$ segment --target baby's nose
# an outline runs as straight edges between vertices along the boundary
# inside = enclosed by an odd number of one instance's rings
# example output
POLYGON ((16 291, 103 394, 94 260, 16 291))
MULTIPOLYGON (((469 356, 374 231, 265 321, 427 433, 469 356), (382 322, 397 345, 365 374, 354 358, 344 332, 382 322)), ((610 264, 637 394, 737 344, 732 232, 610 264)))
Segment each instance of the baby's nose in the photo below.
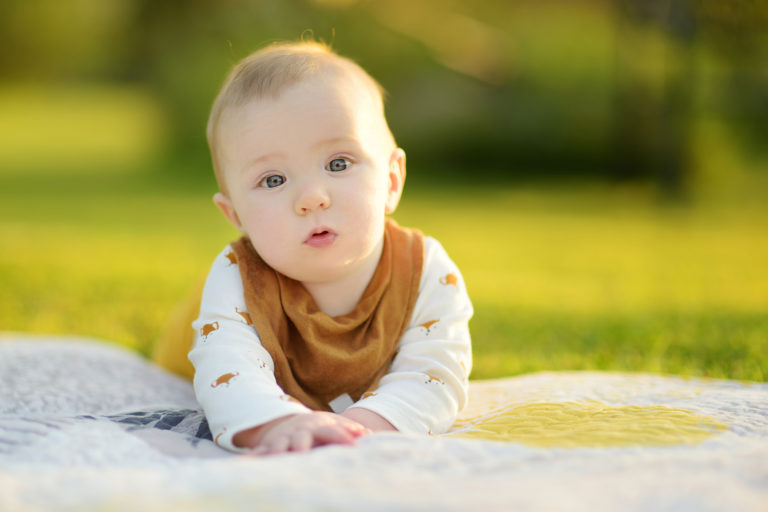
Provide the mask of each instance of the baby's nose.
POLYGON ((317 209, 326 209, 330 207, 331 201, 329 194, 324 188, 318 185, 313 185, 305 188, 301 193, 296 202, 295 208, 298 215, 305 215, 317 209))

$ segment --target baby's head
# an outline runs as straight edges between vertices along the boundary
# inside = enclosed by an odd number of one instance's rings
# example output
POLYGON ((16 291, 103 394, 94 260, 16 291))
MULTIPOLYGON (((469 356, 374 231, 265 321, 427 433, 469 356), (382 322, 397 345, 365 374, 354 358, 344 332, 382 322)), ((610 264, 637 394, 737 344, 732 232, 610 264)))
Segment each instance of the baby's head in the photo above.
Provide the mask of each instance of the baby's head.
POLYGON ((207 135, 220 192, 213 198, 226 217, 250 239, 255 249, 269 265, 288 276, 303 282, 341 278, 343 273, 371 260, 381 246, 385 214, 394 211, 400 197, 405 176, 405 154, 396 145, 384 116, 381 87, 355 63, 334 53, 324 44, 303 42, 274 45, 254 53, 238 64, 230 74, 214 103, 208 124, 207 135))
POLYGON ((333 52, 327 45, 317 42, 299 42, 274 44, 251 54, 236 65, 227 78, 213 104, 208 121, 206 134, 212 158, 214 170, 220 190, 227 193, 227 181, 225 177, 225 166, 221 158, 221 124, 227 115, 242 108, 251 101, 263 99, 275 99, 288 88, 304 80, 348 79, 362 93, 369 96, 370 104, 365 105, 380 116, 382 135, 394 149, 395 143, 384 116, 383 91, 379 83, 356 63, 333 52))

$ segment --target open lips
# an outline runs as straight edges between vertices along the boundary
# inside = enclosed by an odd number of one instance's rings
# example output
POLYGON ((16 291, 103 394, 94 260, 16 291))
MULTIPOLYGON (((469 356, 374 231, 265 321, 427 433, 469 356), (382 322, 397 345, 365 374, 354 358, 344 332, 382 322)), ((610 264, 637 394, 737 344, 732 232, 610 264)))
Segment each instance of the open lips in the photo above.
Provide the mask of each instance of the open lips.
POLYGON ((308 246, 316 248, 323 248, 332 245, 338 235, 332 230, 323 226, 321 226, 313 230, 304 242, 308 246))

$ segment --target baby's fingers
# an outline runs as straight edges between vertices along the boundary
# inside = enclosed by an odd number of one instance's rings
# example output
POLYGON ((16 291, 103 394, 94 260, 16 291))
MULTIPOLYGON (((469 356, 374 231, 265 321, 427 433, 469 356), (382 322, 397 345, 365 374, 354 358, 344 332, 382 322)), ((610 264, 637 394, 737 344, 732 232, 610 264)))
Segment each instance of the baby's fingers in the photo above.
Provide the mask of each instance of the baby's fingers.
POLYGON ((291 437, 288 435, 276 435, 263 439, 259 447, 252 453, 255 455, 273 455, 283 453, 289 450, 291 443, 291 437))
POLYGON ((314 446, 319 446, 331 444, 335 444, 354 445, 356 436, 351 433, 345 428, 339 425, 329 425, 318 428, 313 431, 314 446))
POLYGON ((354 437, 337 427, 322 427, 315 430, 299 430, 264 439, 259 447, 252 451, 251 453, 258 456, 265 455, 276 455, 291 452, 305 452, 314 447, 330 444, 354 444, 354 437))
POLYGON ((339 425, 343 428, 350 434, 355 437, 360 437, 371 433, 371 430, 359 423, 338 415, 339 425))
POLYGON ((294 432, 291 436, 289 450, 296 452, 304 452, 310 450, 313 446, 313 437, 311 432, 307 430, 301 430, 294 432))

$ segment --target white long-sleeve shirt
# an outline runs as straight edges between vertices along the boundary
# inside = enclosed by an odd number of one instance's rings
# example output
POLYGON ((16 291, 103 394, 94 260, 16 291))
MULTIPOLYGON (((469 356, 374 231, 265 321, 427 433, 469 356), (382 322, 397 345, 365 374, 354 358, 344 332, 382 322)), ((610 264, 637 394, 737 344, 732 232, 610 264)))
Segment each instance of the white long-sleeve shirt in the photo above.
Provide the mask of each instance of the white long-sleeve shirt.
MULTIPOLYGON (((330 406, 338 413, 349 407, 363 407, 381 415, 403 433, 442 433, 450 427, 467 400, 468 380, 472 359, 468 322, 473 311, 461 274, 439 243, 431 237, 424 237, 424 261, 417 299, 408 325, 399 342, 390 370, 380 381, 377 389, 357 401, 337 399, 330 406)), ((204 411, 216 444, 230 450, 242 451, 231 442, 234 434, 283 416, 310 412, 309 408, 287 396, 276 382, 272 357, 261 344, 258 334, 247 318, 241 275, 237 266, 227 257, 231 251, 228 246, 215 258, 203 291, 200 316, 193 324, 196 334, 195 345, 188 356, 195 368, 194 387, 197 399, 204 411)))

